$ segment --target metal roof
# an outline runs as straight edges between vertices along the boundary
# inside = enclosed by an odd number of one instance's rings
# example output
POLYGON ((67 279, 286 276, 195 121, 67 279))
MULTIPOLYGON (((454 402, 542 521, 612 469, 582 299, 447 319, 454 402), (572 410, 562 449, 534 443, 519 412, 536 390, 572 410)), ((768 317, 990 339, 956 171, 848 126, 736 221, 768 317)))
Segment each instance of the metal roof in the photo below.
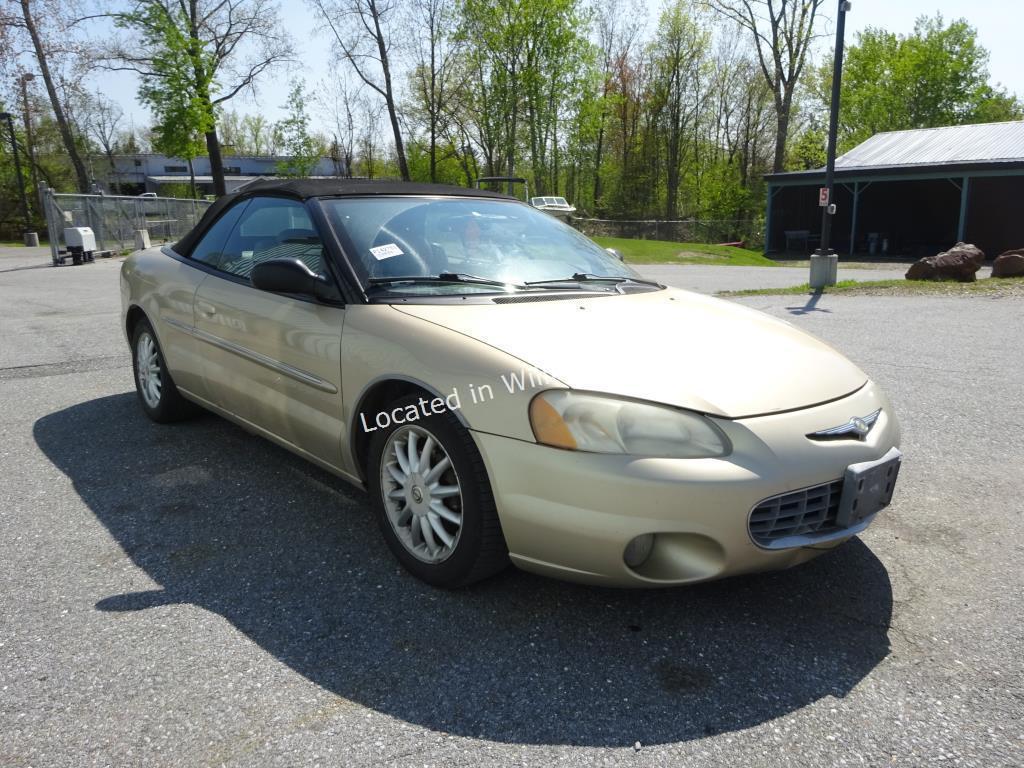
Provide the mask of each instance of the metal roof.
POLYGON ((875 167, 938 165, 984 162, 1008 162, 1024 160, 1024 121, 1005 122, 888 132, 876 134, 836 160, 836 167, 845 169, 875 167))
MULTIPOLYGON (((912 172, 918 170, 971 166, 996 167, 1024 163, 1024 121, 1003 122, 886 132, 877 134, 836 159, 836 172, 843 175, 872 171, 912 172)), ((767 175, 770 180, 798 176, 820 176, 825 173, 822 169, 767 175)))

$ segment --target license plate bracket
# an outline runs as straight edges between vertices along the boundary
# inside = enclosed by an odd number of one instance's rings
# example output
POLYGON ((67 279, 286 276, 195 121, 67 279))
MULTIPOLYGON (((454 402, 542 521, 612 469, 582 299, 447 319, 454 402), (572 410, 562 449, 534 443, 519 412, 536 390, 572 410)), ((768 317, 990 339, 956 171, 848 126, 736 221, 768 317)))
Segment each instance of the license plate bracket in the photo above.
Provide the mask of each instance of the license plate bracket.
POLYGON ((842 492, 836 522, 837 526, 842 528, 854 526, 888 506, 891 501, 902 460, 902 454, 897 448, 893 448, 881 459, 849 465, 845 472, 842 492))

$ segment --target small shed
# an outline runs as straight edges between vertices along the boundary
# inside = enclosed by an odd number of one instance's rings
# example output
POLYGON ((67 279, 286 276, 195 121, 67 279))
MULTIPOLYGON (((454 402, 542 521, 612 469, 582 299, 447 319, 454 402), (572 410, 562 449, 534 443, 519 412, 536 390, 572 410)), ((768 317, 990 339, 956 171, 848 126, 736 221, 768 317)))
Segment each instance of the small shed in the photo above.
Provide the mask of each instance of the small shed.
MULTIPOLYGON (((918 257, 947 249, 958 240, 975 243, 991 258, 1008 249, 1024 247, 1024 121, 1003 122, 879 133, 837 159, 833 200, 838 208, 832 223, 832 247, 839 254, 899 255, 918 257)), ((824 185, 825 169, 766 175, 767 187, 765 253, 810 252, 820 243, 821 213, 818 190, 824 185)))

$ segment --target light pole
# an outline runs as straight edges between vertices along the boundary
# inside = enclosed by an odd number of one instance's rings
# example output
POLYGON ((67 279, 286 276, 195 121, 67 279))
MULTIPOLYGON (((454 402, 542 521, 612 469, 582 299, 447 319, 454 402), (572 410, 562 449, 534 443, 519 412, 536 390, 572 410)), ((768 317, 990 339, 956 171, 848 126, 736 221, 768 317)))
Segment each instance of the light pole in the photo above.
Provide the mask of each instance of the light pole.
POLYGON ((834 178, 843 57, 846 13, 851 9, 851 3, 847 0, 839 0, 837 22, 828 139, 825 184, 827 196, 823 201, 822 225, 820 246, 811 257, 809 283, 811 288, 817 289, 836 284, 837 276, 838 257, 830 246, 832 218, 837 210, 834 201, 834 178))
POLYGON ((26 243, 31 229, 31 223, 27 197, 21 170, 20 161, 17 148, 17 142, 11 114, 3 111, 0 115, 0 120, 6 121, 10 137, 11 145, 19 191, 21 197, 25 224, 25 231, 26 243))

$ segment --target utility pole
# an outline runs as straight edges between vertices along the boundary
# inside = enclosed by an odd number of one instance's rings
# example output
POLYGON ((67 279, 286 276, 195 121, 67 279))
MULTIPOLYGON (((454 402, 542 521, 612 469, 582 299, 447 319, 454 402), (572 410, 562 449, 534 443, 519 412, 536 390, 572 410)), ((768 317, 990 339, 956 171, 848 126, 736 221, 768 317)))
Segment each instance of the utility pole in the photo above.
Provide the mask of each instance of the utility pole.
POLYGON ((30 234, 35 235, 31 230, 31 221, 27 197, 18 153, 16 136, 11 114, 3 111, 0 115, 0 120, 6 121, 10 137, 11 145, 19 191, 22 203, 25 226, 25 239, 27 245, 28 243, 30 234))
POLYGON ((828 138, 825 184, 827 195, 821 202, 823 208, 820 246, 811 257, 809 283, 811 288, 817 289, 836 284, 837 278, 838 257, 830 246, 832 217, 836 214, 836 206, 834 202, 834 179, 843 58, 846 14, 851 8, 850 0, 839 0, 838 7, 828 138))

